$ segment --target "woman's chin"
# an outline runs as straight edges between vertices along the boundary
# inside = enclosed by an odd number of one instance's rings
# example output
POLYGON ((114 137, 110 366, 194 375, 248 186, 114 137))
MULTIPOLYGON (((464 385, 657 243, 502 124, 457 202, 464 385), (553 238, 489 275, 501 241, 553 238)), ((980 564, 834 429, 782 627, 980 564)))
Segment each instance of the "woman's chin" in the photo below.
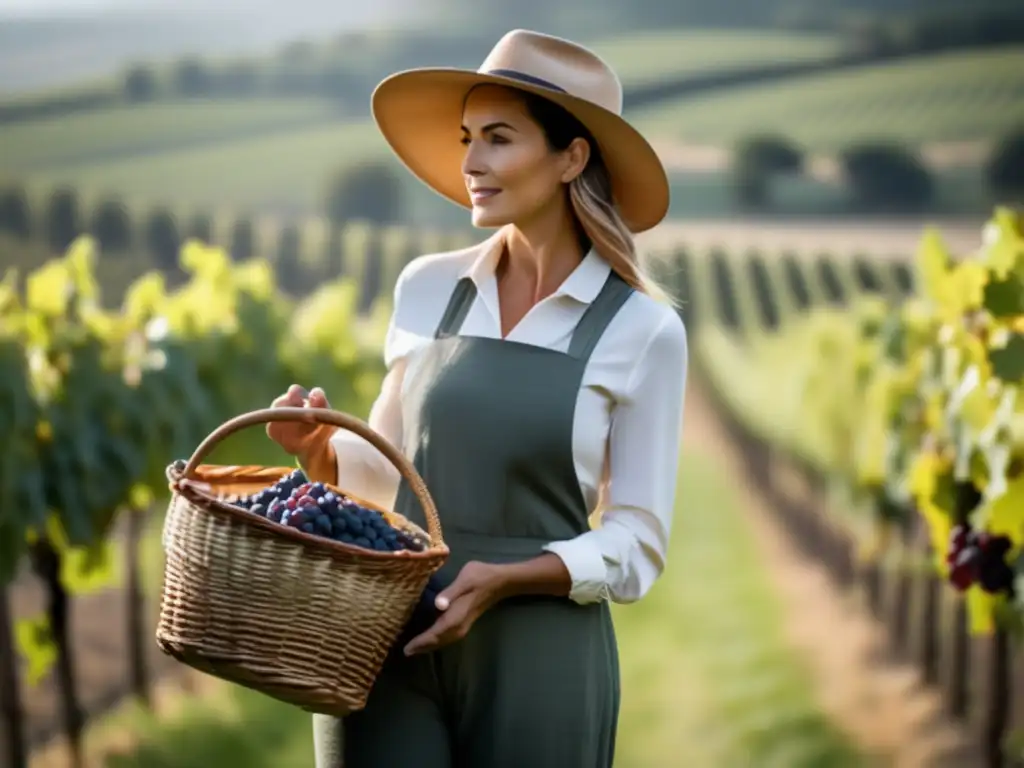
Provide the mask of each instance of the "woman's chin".
POLYGON ((488 210, 483 208, 473 207, 471 217, 472 225, 477 228, 485 229, 501 227, 508 223, 508 218, 495 211, 488 210))

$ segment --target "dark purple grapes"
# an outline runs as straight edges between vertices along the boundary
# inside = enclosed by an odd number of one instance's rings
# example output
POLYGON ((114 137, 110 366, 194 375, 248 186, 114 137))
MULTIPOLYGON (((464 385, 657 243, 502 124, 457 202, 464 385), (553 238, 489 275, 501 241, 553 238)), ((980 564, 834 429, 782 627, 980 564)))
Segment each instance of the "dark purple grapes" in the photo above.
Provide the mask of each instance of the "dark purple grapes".
POLYGON ((282 515, 286 509, 284 502, 280 499, 276 499, 271 502, 267 509, 267 519, 276 522, 281 522, 282 515))
POLYGON ((391 552, 406 550, 422 551, 426 545, 425 537, 392 527, 385 516, 378 511, 364 506, 318 482, 311 482, 301 470, 295 470, 273 485, 234 501, 237 505, 273 522, 281 524, 307 534, 374 551, 391 552))
POLYGON ((963 591, 976 584, 988 593, 1013 595, 1015 591, 1015 573, 1013 567, 1006 561, 1013 544, 1007 536, 995 536, 985 531, 973 530, 969 525, 961 524, 953 528, 946 558, 949 569, 949 580, 957 590, 963 591))

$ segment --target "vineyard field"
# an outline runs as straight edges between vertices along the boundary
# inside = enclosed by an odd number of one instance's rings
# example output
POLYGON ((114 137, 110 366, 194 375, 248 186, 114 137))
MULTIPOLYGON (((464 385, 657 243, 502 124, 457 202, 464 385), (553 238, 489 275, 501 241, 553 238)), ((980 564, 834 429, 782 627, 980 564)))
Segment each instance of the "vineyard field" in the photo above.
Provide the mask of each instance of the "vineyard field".
MULTIPOLYGON (((867 509, 877 525, 899 524, 919 513, 929 528, 931 557, 940 574, 963 581, 945 555, 955 526, 974 526, 994 537, 1009 536, 1009 564, 1024 544, 1024 528, 1013 461, 1020 451, 1014 394, 1021 379, 1019 318, 1024 312, 1016 297, 1022 222, 1003 210, 985 228, 984 243, 955 256, 937 231, 923 235, 911 280, 898 284, 892 271, 887 286, 876 264, 870 281, 861 273, 868 265, 854 261, 850 273, 818 264, 818 293, 805 281, 803 307, 798 307, 792 277, 749 256, 739 262, 724 255, 700 260, 690 275, 697 313, 707 315, 706 295, 723 322, 706 324, 697 331, 695 348, 703 369, 728 409, 756 435, 826 478, 849 498, 848 509, 867 509), (897 304, 916 285, 921 296, 897 304), (965 487, 978 498, 961 502, 965 487)), ((996 618, 1015 607, 1011 575, 1000 581, 964 582, 974 628, 990 632, 996 618)), ((864 532, 863 523, 850 526, 864 532)))
POLYGON ((399 170, 406 211, 402 218, 415 226, 448 226, 465 222, 466 213, 440 198, 407 172, 401 170, 369 118, 286 132, 279 135, 238 139, 225 144, 175 150, 139 157, 43 169, 29 176, 30 187, 38 197, 58 185, 71 184, 84 193, 99 196, 112 190, 135 206, 166 204, 211 210, 230 210, 283 215, 309 215, 320 211, 329 180, 334 173, 365 161, 384 160, 399 170))
POLYGON ((288 132, 320 123, 342 119, 340 109, 326 99, 308 98, 254 99, 175 100, 163 103, 126 105, 71 115, 0 126, 0 144, 5 150, 0 156, 0 177, 26 175, 47 171, 63 171, 69 168, 173 151, 183 146, 229 142, 260 132, 288 132))
MULTIPOLYGON (((388 304, 386 297, 368 317, 357 319, 352 313, 356 284, 343 280, 326 283, 298 303, 270 290, 269 265, 259 260, 230 267, 219 252, 192 244, 182 256, 190 278, 181 288, 163 290, 152 275, 134 279, 121 312, 91 305, 92 281, 110 279, 98 271, 85 241, 81 241, 63 258, 31 273, 24 306, 7 294, 2 302, 6 343, 28 355, 36 342, 28 332, 37 316, 54 324, 46 355, 60 360, 62 349, 73 354, 61 385, 71 387, 77 367, 87 362, 86 347, 73 345, 80 332, 101 339, 114 366, 102 376, 87 407, 81 395, 63 405, 36 404, 49 423, 61 424, 65 409, 82 407, 102 421, 105 411, 98 401, 108 389, 125 393, 119 379, 133 370, 128 341, 145 331, 147 354, 176 352, 173 376, 159 367, 144 372, 141 387, 120 410, 150 422, 129 424, 129 434, 100 445, 101 454, 124 444, 141 455, 116 503, 122 514, 112 519, 108 508, 95 508, 83 522, 81 510, 56 504, 58 530, 78 530, 79 538, 62 555, 80 563, 84 552, 97 548, 117 563, 105 574, 83 573, 75 596, 87 601, 100 597, 89 593, 125 568, 111 548, 116 524, 140 500, 161 496, 159 470, 171 456, 184 455, 212 425, 232 414, 262 405, 290 380, 323 383, 337 407, 363 414, 380 378, 378 351, 388 304), (153 318, 166 316, 170 333, 163 342, 153 332, 153 318), (83 300, 82 310, 47 298, 69 294, 83 300), (170 407, 178 396, 190 393, 187 407, 170 407), (198 381, 213 389, 210 399, 199 396, 198 381), (173 399, 157 408, 161 388, 173 399), (279 351, 267 357, 268 343, 279 351)), ((687 632, 686 643, 669 635, 663 653, 693 656, 692 669, 711 669, 740 681, 706 699, 693 711, 695 733, 706 726, 707 706, 748 713, 744 718, 724 717, 711 749, 721 755, 792 749, 852 760, 850 749, 817 712, 807 694, 798 661, 784 651, 778 636, 776 608, 756 597, 763 609, 744 616, 744 629, 737 635, 733 618, 703 623, 699 636, 687 632), (775 738, 766 741, 757 723, 766 696, 786 704, 779 712, 775 738), (793 719, 813 726, 797 735, 787 730, 793 719), (725 638, 748 638, 735 646, 725 638)), ((755 559, 743 558, 749 568, 737 571, 728 555, 744 536, 739 517, 721 514, 708 522, 700 536, 677 539, 675 547, 699 547, 704 560, 680 551, 678 559, 705 573, 713 566, 729 576, 715 579, 721 594, 680 597, 693 577, 682 571, 662 588, 662 602, 677 611, 704 615, 714 603, 764 590, 755 559)), ((624 719, 631 734, 623 751, 639 764, 660 754, 682 749, 676 720, 651 721, 649 703, 672 694, 667 689, 636 694, 624 719)), ((117 665, 110 653, 96 653, 101 643, 97 625, 79 624, 96 647, 81 658, 91 660, 79 677, 92 693, 81 701, 92 712, 98 692, 107 697, 114 691, 98 683, 117 665)), ((256 429, 231 438, 211 460, 280 463, 285 461, 256 429)), ((691 490, 686 498, 723 509, 730 504, 726 482, 711 483, 698 455, 685 462, 683 482, 691 490)), ((411 248, 389 251, 396 260, 384 272, 379 295, 387 297, 403 258, 445 246, 426 237, 406 237, 411 248)), ((150 592, 157 581, 157 528, 153 524, 141 544, 142 581, 150 592)), ((38 727, 57 709, 60 690, 51 679, 26 709, 38 727)), ((646 635, 659 608, 650 612, 631 612, 616 619, 622 633, 646 635)), ((624 660, 628 683, 638 691, 647 690, 650 670, 640 655, 624 660)), ((35 674, 52 662, 53 647, 47 641, 21 648, 35 674)), ((81 443, 62 431, 54 444, 69 446, 64 460, 82 462, 81 443)), ((39 520, 38 511, 21 504, 22 518, 0 518, 6 528, 39 520)), ((14 606, 19 623, 39 619, 27 613, 29 602, 15 598, 14 606)), ((39 441, 25 423, 4 440, 39 441)), ((102 601, 109 617, 117 614, 116 594, 108 594, 102 601)), ((60 485, 45 463, 41 470, 45 487, 60 485)), ((87 477, 64 478, 70 488, 88 489, 87 477)), ((167 664, 151 660, 154 671, 167 670, 167 664)), ((3 476, 0 486, 11 490, 11 476, 3 476)), ((99 611, 100 602, 82 603, 99 611)))
POLYGON ((777 132, 813 150, 833 151, 858 140, 891 139, 916 145, 934 141, 991 140, 1020 125, 1024 117, 1024 47, 983 51, 946 53, 873 66, 856 71, 832 73, 696 96, 639 111, 634 115, 641 129, 653 134, 673 135, 680 140, 709 145, 728 145, 745 135, 756 125, 759 131, 777 132))
POLYGON ((619 75, 625 88, 650 85, 694 76, 766 65, 826 60, 842 52, 842 42, 839 38, 824 34, 773 33, 765 31, 713 30, 688 31, 674 29, 625 34, 614 38, 593 40, 589 43, 596 52, 605 57, 619 75))
POLYGON ((793 252, 813 255, 827 253, 839 260, 855 254, 867 254, 873 260, 905 260, 917 249, 922 228, 936 224, 948 246, 962 253, 977 247, 978 234, 985 217, 970 218, 961 217, 938 220, 925 217, 887 218, 860 218, 855 221, 803 219, 782 220, 769 218, 749 217, 743 220, 729 220, 667 221, 640 237, 639 242, 652 251, 665 252, 681 245, 702 250, 716 245, 735 255, 744 251, 756 251, 766 254, 793 252))
MULTIPOLYGON (((36 473, 18 464, 16 495, 41 476, 52 494, 61 488, 51 469, 57 456, 74 470, 62 486, 88 489, 78 507, 55 497, 56 521, 78 531, 77 545, 59 549, 86 583, 95 577, 79 572, 88 550, 110 551, 110 498, 128 510, 155 495, 165 453, 181 454, 214 424, 241 410, 263 406, 287 380, 324 382, 338 408, 363 413, 380 380, 379 344, 397 271, 414 255, 452 247, 463 236, 391 231, 370 312, 359 317, 354 299, 372 257, 365 231, 353 224, 351 270, 297 300, 278 291, 271 262, 261 259, 230 265, 219 251, 191 243, 184 252, 187 279, 180 288, 166 288, 153 276, 136 279, 125 300, 105 309, 91 304, 93 280, 104 279, 81 240, 65 259, 35 271, 23 305, 4 297, 5 365, 23 365, 33 344, 43 344, 56 372, 51 381, 74 392, 76 370, 89 362, 88 339, 100 340, 108 366, 91 392, 64 403, 39 400, 32 406, 57 433, 28 429, 37 417, 12 425, 8 443, 34 445, 47 459, 36 473), (126 391, 120 378, 137 366, 140 351, 145 362, 175 353, 174 375, 158 366, 144 372, 140 389, 126 400, 127 434, 99 444, 103 463, 125 446, 135 446, 135 462, 120 477, 114 495, 101 499, 80 472, 85 442, 74 437, 73 424, 105 424, 104 399, 126 391), (50 318, 52 333, 34 341, 34 318, 50 318), (79 307, 53 300, 69 292, 87 300, 79 307), (161 339, 151 321, 165 315, 169 334, 161 339), (213 394, 201 398, 197 380, 213 394), (188 407, 171 408, 185 395, 188 407), (162 390, 166 407, 155 405, 162 390)), ((929 286, 928 270, 914 269, 905 237, 921 221, 899 226, 874 222, 870 230, 823 228, 816 233, 820 248, 785 248, 785 229, 771 230, 781 246, 756 248, 751 227, 748 241, 715 242, 712 230, 668 231, 646 235, 640 246, 679 303, 692 340, 693 369, 717 396, 715 408, 725 408, 763 442, 775 461, 794 461, 804 471, 830 477, 842 460, 843 433, 830 431, 836 420, 812 418, 824 402, 840 403, 847 420, 854 411, 842 385, 859 357, 842 345, 864 325, 856 307, 895 305, 929 286), (815 396, 804 398, 798 384, 817 369, 815 396), (870 243, 890 243, 879 257, 870 243), (847 244, 829 253, 826 242, 847 244)), ((623 658, 624 682, 645 691, 623 715, 626 764, 647 764, 663 751, 678 754, 696 732, 708 736, 695 760, 737 761, 778 749, 780 764, 795 750, 843 766, 861 763, 808 701, 800 667, 778 644, 775 614, 752 556, 734 557, 752 533, 724 512, 690 521, 684 538, 673 537, 677 571, 648 602, 621 614, 620 635, 666 636, 657 657, 678 659, 680 675, 696 681, 703 670, 712 670, 698 701, 682 701, 652 682, 650 666, 641 657, 623 658), (689 727, 651 717, 668 700, 695 716, 689 727), (686 637, 653 628, 672 610, 686 637), (760 606, 757 611, 719 612, 715 606, 743 601, 760 606), (771 727, 765 726, 765 696, 778 703, 771 727), (715 590, 693 592, 684 586, 709 577, 715 590)), ((832 493, 819 516, 862 544, 878 539, 877 509, 863 500, 832 493)), ((684 465, 682 501, 689 505, 727 510, 726 488, 711 490, 713 475, 690 450, 684 465)), ((151 724, 143 757, 154 760, 187 729, 225 733, 214 712, 196 711, 188 724, 151 724)), ((225 444, 213 461, 286 462, 258 431, 225 444)), ((5 533, 39 523, 38 505, 17 504, 26 516, 0 518, 5 533)), ((45 642, 20 649, 38 664, 52 663, 54 649, 45 642)), ((142 544, 144 581, 153 585, 153 536, 142 544)), ((288 754, 305 754, 306 742, 288 741, 288 754)), ((3 378, 8 385, 33 381, 20 374, 3 378)), ((918 557, 913 566, 920 573, 935 560, 918 557)), ((243 694, 231 706, 249 707, 256 700, 243 694)), ((195 760, 210 757, 197 736, 195 760)), ((938 622, 921 621, 922 631, 940 632, 938 622)), ((0 476, 0 490, 12 485, 0 476)))

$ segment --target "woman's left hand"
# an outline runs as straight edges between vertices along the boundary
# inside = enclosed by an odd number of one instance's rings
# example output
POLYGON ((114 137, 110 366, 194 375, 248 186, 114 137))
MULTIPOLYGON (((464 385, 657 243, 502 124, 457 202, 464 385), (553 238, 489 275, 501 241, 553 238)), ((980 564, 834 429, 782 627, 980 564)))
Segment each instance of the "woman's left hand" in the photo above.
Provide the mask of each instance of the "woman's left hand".
POLYGON ((435 604, 441 614, 430 628, 414 638, 406 645, 404 651, 407 656, 433 651, 464 638, 479 617, 503 597, 504 581, 502 566, 474 561, 465 564, 454 581, 436 597, 435 604))

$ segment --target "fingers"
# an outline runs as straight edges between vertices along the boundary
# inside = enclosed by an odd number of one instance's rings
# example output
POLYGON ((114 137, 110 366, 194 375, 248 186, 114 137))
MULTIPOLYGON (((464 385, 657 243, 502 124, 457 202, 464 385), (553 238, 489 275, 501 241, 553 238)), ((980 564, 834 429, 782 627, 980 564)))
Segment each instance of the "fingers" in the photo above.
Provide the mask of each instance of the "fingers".
POLYGON ((457 599, 475 590, 483 585, 481 570, 482 564, 472 561, 464 565, 450 585, 440 591, 435 599, 435 606, 439 611, 444 611, 457 599))
POLYGON ((289 388, 286 393, 275 399, 272 403, 272 407, 300 407, 304 405, 305 391, 300 385, 293 384, 289 388))
POLYGON ((309 407, 320 408, 329 408, 329 403, 323 390, 318 387, 314 387, 309 393, 307 403, 306 403, 309 407))
POLYGON ((275 399, 272 403, 272 407, 300 407, 307 406, 317 408, 330 408, 329 403, 322 388, 316 387, 309 391, 297 384, 292 384, 284 394, 275 399))
POLYGON ((446 611, 453 601, 471 591, 475 586, 471 579, 460 576, 447 587, 439 593, 435 599, 435 606, 439 611, 446 611))
POLYGON ((421 653, 433 651, 447 643, 458 639, 458 627, 461 620, 450 614, 446 614, 439 617, 435 623, 430 628, 411 640, 404 648, 404 653, 408 656, 421 653))
POLYGON ((431 629, 413 638, 404 648, 404 655, 411 656, 432 650, 437 646, 437 636, 433 629, 431 629))

